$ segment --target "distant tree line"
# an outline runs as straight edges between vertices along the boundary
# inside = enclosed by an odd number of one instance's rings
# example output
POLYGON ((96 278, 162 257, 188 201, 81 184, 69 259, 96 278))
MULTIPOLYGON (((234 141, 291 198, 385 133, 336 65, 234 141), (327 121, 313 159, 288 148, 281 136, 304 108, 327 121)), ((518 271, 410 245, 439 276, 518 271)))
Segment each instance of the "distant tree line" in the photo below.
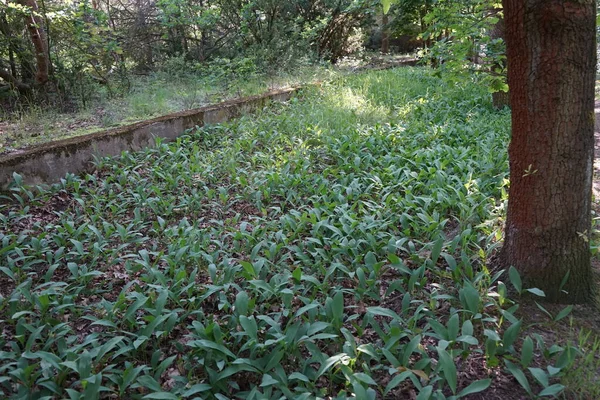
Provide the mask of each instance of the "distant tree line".
POLYGON ((83 0, 74 2, 65 0, 0 0, 0 104, 44 103, 65 108, 85 105, 86 93, 92 85, 105 85, 109 95, 126 87, 131 73, 145 73, 159 68, 175 58, 183 63, 208 63, 216 59, 240 59, 261 71, 278 69, 299 59, 335 62, 363 46, 369 37, 386 53, 389 49, 389 36, 408 35, 427 47, 434 57, 446 56, 471 51, 478 46, 477 34, 484 34, 491 0, 442 1, 433 6, 432 0, 400 0, 395 2, 388 15, 383 16, 381 2, 376 0, 83 0), (450 42, 463 44, 455 47, 448 46, 450 42))

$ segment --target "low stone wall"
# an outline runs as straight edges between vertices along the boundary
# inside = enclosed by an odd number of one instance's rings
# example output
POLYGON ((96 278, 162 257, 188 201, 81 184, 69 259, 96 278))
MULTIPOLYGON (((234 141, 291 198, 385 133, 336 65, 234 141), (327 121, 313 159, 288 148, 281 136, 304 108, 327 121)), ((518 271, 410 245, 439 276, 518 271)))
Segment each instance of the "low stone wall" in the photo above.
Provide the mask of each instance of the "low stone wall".
POLYGON ((6 190, 13 178, 14 171, 22 176, 24 183, 29 185, 44 184, 57 182, 68 173, 80 174, 90 169, 94 157, 115 156, 125 151, 137 151, 154 145, 156 136, 168 141, 174 140, 188 129, 199 126, 224 122, 228 120, 264 107, 271 101, 288 101, 298 89, 291 88, 273 91, 262 95, 238 99, 196 109, 170 114, 153 119, 104 131, 34 146, 0 156, 0 190, 6 190))

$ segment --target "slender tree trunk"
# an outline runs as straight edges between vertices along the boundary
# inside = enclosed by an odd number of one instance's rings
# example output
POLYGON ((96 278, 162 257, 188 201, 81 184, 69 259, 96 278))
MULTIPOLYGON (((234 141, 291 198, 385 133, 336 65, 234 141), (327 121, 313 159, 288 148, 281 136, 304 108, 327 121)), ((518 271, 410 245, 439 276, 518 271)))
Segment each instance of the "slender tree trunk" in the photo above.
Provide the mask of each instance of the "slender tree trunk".
MULTIPOLYGON (((488 34, 491 40, 501 39, 505 42, 505 26, 504 19, 501 13, 502 9, 500 8, 495 8, 490 11, 498 17, 498 21, 491 29, 488 34)), ((492 93, 493 104, 495 108, 500 109, 510 105, 510 97, 508 92, 501 91, 497 91, 492 93)), ((498 61, 493 63, 490 68, 490 74, 498 76, 503 72, 500 71, 505 71, 505 64, 498 61)))
POLYGON ((11 73, 14 78, 17 78, 17 72, 15 58, 13 49, 11 45, 9 45, 9 61, 10 69, 11 73))
POLYGON ((389 26, 389 18, 388 14, 383 14, 382 19, 382 36, 381 53, 384 54, 388 54, 389 52, 389 36, 390 34, 388 24, 389 26))
POLYGON ((8 50, 10 71, 13 78, 18 79, 16 64, 15 59, 15 46, 13 41, 10 37, 11 35, 11 31, 9 27, 8 22, 4 13, 0 14, 0 33, 6 37, 8 41, 8 50))
POLYGON ((19 4, 29 7, 31 10, 30 14, 25 18, 26 20, 27 28, 35 50, 36 67, 36 81, 38 85, 43 85, 49 80, 49 59, 46 35, 42 18, 38 14, 38 6, 36 0, 19 0, 19 4))
POLYGON ((595 0, 504 0, 508 69, 512 115, 512 139, 509 147, 510 175, 509 201, 502 258, 506 267, 513 266, 519 270, 525 284, 544 290, 549 301, 557 302, 582 303, 592 301, 594 290, 590 261, 591 198, 594 140, 594 90, 596 59, 595 34, 595 0), (568 279, 561 292, 561 284, 568 273, 568 279))

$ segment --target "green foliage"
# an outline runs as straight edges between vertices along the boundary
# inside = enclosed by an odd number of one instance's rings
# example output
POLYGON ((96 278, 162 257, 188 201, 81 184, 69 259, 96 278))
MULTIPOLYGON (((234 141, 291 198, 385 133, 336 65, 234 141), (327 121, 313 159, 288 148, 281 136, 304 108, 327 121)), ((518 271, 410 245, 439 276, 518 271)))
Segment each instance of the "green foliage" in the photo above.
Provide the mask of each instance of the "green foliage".
POLYGON ((495 221, 504 208, 507 167, 508 113, 492 111, 488 92, 475 80, 463 86, 434 77, 418 68, 364 73, 305 90, 302 98, 222 126, 198 128, 171 144, 157 143, 156 148, 97 161, 97 173, 80 178, 69 175, 59 185, 34 192, 23 186, 16 174, 9 201, 0 206, 1 276, 0 318, 5 332, 0 341, 0 389, 6 397, 136 398, 237 398, 404 397, 414 390, 419 399, 456 399, 485 390, 492 382, 484 371, 467 383, 462 372, 485 361, 487 368, 507 368, 528 392, 541 395, 561 392, 553 381, 569 368, 577 351, 572 347, 547 346, 540 337, 526 338, 520 347, 521 322, 515 317, 516 303, 501 294, 505 284, 487 271, 486 262, 501 229, 495 221), (533 365, 534 351, 543 362, 533 365))
POLYGON ((21 100, 21 104, 46 102, 64 108, 86 106, 100 90, 93 84, 101 84, 113 96, 128 88, 132 72, 155 71, 159 66, 168 67, 172 58, 184 60, 186 68, 215 59, 248 59, 263 72, 270 72, 295 65, 300 61, 337 60, 359 49, 362 45, 361 28, 371 26, 375 0, 329 0, 317 2, 293 1, 280 2, 269 0, 160 0, 156 2, 100 2, 87 0, 75 2, 27 0, 28 7, 24 2, 5 2, 9 6, 0 8, 0 36, 10 39, 0 41, 0 95, 7 94, 21 100), (24 24, 25 16, 36 15, 38 27, 49 37, 40 46, 47 46, 47 56, 53 91, 36 85, 34 81, 37 59, 32 39, 24 24), (45 96, 50 91, 56 99, 45 96))
POLYGON ((489 86, 490 92, 508 91, 508 86, 506 80, 506 59, 502 28, 496 26, 503 17, 501 5, 491 0, 470 0, 461 2, 448 1, 437 2, 435 6, 430 9, 424 18, 427 28, 423 36, 425 40, 431 44, 425 54, 425 58, 438 68, 440 73, 452 75, 468 72, 483 74, 483 83, 489 86))
POLYGON ((269 75, 260 72, 252 59, 217 59, 208 63, 192 65, 182 57, 173 57, 164 63, 163 68, 151 74, 131 79, 129 89, 118 98, 111 98, 104 87, 96 87, 95 98, 88 103, 89 109, 76 112, 60 112, 39 107, 32 107, 18 119, 14 114, 7 114, 8 124, 0 138, 0 153, 7 152, 26 146, 90 133, 108 128, 127 124, 173 112, 196 108, 238 97, 257 95, 273 89, 304 84, 317 80, 330 79, 345 72, 323 65, 298 65, 291 69, 283 69, 269 75))

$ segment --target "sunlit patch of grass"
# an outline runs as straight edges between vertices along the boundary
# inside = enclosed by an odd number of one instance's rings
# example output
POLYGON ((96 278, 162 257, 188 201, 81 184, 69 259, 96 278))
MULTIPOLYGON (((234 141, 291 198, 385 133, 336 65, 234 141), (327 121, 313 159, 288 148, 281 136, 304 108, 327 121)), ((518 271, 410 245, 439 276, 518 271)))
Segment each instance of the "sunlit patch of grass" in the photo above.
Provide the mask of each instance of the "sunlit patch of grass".
POLYGON ((561 382, 566 386, 565 398, 572 399, 600 399, 600 336, 597 336, 594 332, 581 330, 579 334, 577 341, 578 348, 584 352, 584 356, 570 369, 565 374, 561 382))
POLYGON ((51 110, 33 106, 17 117, 6 116, 7 122, 0 137, 0 153, 25 146, 84 134, 104 128, 114 127, 178 111, 196 108, 232 98, 256 95, 274 89, 334 78, 341 73, 321 66, 305 66, 293 71, 282 71, 276 75, 269 76, 258 74, 240 77, 230 76, 215 77, 191 73, 174 76, 165 73, 156 73, 145 77, 131 78, 131 89, 122 96, 110 99, 103 97, 89 99, 87 108, 71 113, 58 113, 51 110))

